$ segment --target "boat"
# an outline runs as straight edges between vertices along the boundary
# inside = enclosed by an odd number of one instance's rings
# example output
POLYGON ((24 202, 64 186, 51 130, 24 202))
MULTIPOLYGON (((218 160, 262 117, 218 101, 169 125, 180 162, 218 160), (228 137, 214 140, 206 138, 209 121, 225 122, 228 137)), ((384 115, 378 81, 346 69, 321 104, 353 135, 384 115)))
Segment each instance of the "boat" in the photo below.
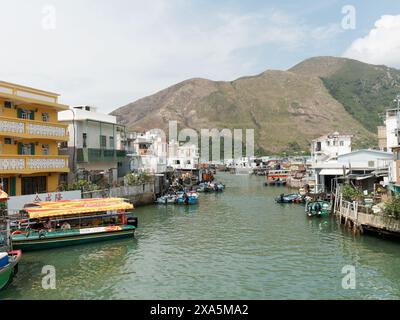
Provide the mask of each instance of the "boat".
POLYGON ((185 205, 193 205, 198 204, 198 200, 199 196, 197 192, 181 192, 177 194, 176 203, 176 204, 185 205))
POLYGON ((309 217, 317 216, 318 217, 325 217, 330 215, 331 210, 331 206, 330 202, 322 200, 315 200, 306 203, 306 212, 309 217))
POLYGON ((221 192, 225 189, 225 185, 221 183, 217 182, 217 183, 208 182, 205 183, 200 183, 198 189, 197 187, 197 192, 221 192))
POLYGON ((0 252, 0 291, 8 286, 12 281, 15 275, 17 274, 18 270, 18 265, 20 261, 22 255, 21 250, 16 250, 12 251, 0 252))
POLYGON ((22 254, 20 250, 11 250, 12 245, 10 240, 10 222, 8 218, 8 213, 6 209, 6 204, 5 199, 8 199, 8 195, 4 191, 0 189, 0 201, 3 205, 1 206, 0 213, 0 290, 4 289, 8 285, 11 283, 18 270, 18 265, 20 261, 22 254))
POLYGON ((158 198, 157 197, 156 203, 159 204, 165 204, 163 205, 170 204, 174 204, 176 201, 176 195, 169 194, 167 195, 162 196, 158 198))
POLYGON ((302 195, 298 194, 290 194, 286 195, 282 194, 274 200, 278 203, 302 203, 304 202, 304 198, 302 195))
POLYGON ((290 175, 290 170, 269 170, 267 175, 265 185, 268 186, 268 185, 273 186, 282 186, 286 185, 287 179, 290 175))
POLYGON ((93 242, 131 237, 134 237, 134 233, 137 227, 137 218, 132 216, 133 205, 120 198, 100 198, 93 199, 65 200, 53 202, 39 202, 27 204, 15 220, 11 222, 11 236, 13 247, 20 250, 27 251, 48 249, 93 242))

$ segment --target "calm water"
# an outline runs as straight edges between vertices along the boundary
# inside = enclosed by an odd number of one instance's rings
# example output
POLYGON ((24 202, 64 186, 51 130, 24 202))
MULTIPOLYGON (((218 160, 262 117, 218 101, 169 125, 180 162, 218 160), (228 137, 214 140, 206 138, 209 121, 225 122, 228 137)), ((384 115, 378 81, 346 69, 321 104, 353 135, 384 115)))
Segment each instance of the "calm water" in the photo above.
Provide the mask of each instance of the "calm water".
POLYGON ((310 219, 305 216, 303 207, 299 205, 277 205, 273 198, 286 190, 274 187, 263 187, 263 177, 225 175, 220 173, 219 179, 228 185, 224 194, 202 194, 200 205, 195 207, 153 206, 136 209, 140 224, 136 238, 40 252, 24 254, 19 273, 11 286, 0 294, 0 299, 339 299, 343 298, 358 299, 400 299, 400 244, 368 236, 356 237, 342 229, 334 219, 310 219), (57 271, 57 290, 46 290, 41 289, 41 270, 44 265, 54 265, 57 271), (355 265, 357 272, 357 288, 353 290, 342 290, 342 268, 346 265, 355 265))

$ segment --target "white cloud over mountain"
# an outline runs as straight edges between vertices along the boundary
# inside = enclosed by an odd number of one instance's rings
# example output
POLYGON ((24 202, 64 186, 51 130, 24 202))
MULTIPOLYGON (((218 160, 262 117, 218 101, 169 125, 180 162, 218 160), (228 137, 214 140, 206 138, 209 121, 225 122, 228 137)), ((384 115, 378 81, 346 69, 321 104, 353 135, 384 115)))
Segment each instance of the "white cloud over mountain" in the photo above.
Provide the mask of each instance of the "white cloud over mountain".
POLYGON ((385 15, 376 21, 373 29, 364 37, 355 40, 342 56, 359 60, 373 64, 384 64, 393 67, 400 67, 400 15, 385 15))

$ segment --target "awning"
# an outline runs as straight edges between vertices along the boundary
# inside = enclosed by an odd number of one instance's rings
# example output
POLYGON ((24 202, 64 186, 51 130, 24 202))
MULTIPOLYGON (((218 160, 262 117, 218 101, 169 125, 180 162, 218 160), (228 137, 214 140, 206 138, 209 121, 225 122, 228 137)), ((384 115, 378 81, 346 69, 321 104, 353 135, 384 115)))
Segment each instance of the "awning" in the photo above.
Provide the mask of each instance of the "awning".
MULTIPOLYGON (((343 169, 322 169, 319 175, 323 175, 325 176, 329 175, 334 176, 343 176, 343 169)), ((346 170, 345 172, 346 174, 349 173, 349 170, 346 170)))

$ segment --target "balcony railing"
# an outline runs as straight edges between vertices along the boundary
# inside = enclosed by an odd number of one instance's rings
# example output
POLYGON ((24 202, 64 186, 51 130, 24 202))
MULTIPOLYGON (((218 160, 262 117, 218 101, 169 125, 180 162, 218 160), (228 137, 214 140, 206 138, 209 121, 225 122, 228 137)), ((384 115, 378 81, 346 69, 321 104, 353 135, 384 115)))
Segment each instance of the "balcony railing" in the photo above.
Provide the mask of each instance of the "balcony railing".
POLYGON ((126 157, 127 153, 125 150, 106 149, 84 148, 79 148, 81 149, 77 149, 77 162, 99 162, 118 161, 122 160, 126 157))
POLYGON ((3 173, 16 173, 27 174, 45 172, 69 172, 68 163, 68 156, 45 156, 23 155, 0 155, 0 171, 3 173))
POLYGON ((0 134, 19 137, 24 138, 37 138, 54 139, 60 141, 66 141, 69 139, 68 134, 67 125, 63 124, 36 121, 16 118, 0 117, 0 134))

